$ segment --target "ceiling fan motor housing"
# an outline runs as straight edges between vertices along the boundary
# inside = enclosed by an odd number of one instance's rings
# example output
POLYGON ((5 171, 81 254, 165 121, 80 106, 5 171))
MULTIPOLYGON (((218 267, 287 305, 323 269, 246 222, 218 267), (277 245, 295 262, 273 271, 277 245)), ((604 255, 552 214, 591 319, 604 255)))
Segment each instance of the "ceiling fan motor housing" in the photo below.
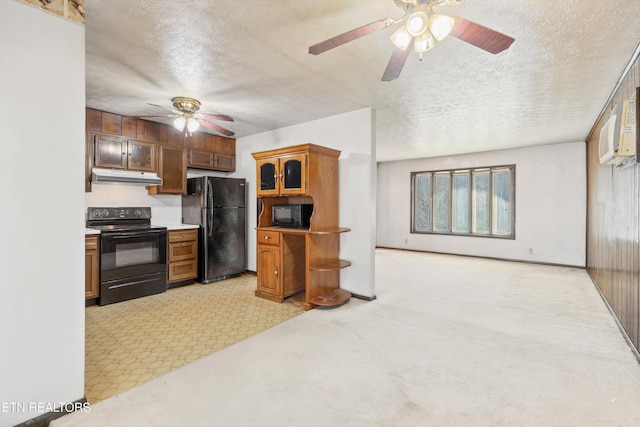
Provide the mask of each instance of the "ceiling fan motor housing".
POLYGON ((171 100, 175 109, 181 112, 186 113, 190 113, 192 114, 199 110, 200 106, 201 105, 199 101, 192 98, 186 97, 175 97, 171 100))

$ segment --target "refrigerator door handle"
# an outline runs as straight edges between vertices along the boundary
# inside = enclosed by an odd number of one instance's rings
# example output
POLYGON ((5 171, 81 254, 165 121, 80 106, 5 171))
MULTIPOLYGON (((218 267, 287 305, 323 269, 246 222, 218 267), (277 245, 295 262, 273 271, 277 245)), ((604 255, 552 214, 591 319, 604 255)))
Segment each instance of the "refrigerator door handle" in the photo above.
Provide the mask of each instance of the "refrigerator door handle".
POLYGON ((208 178, 207 180, 207 195, 206 206, 209 208, 213 208, 213 190, 211 182, 208 178))

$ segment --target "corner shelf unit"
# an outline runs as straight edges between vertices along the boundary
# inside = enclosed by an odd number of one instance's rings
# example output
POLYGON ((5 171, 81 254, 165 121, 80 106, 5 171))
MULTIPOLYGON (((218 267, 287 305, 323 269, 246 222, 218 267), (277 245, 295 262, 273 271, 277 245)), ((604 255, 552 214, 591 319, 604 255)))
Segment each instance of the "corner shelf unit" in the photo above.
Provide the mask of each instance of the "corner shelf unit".
POLYGON ((342 304, 350 300, 351 294, 340 288, 340 270, 351 265, 349 261, 338 259, 340 234, 351 231, 338 225, 338 159, 341 151, 310 144, 296 146, 255 153, 258 186, 256 195, 262 201, 262 209, 258 218, 257 264, 258 282, 256 296, 279 302, 296 293, 305 292, 305 311, 320 305, 333 306, 342 304), (313 203, 313 209, 309 229, 296 229, 273 226, 271 208, 274 204, 313 203))

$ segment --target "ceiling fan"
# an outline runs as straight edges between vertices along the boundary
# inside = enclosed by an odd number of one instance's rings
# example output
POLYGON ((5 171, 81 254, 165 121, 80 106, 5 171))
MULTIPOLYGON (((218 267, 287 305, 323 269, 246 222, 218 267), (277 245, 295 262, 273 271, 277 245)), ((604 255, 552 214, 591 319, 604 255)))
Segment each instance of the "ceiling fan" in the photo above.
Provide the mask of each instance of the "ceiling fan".
POLYGON ((447 35, 451 35, 459 39, 491 53, 496 54, 508 49, 515 39, 511 37, 473 22, 460 18, 434 13, 433 8, 444 4, 451 5, 460 4, 462 0, 394 0, 397 6, 404 10, 405 14, 398 19, 385 18, 343 33, 309 47, 309 53, 316 55, 362 37, 402 22, 402 24, 391 36, 395 49, 388 63, 381 80, 390 81, 398 78, 407 59, 412 50, 416 52, 422 61, 422 54, 435 46, 435 41, 442 41, 447 35))
POLYGON ((229 116, 220 114, 198 113, 201 103, 196 99, 185 97, 175 97, 171 99, 174 109, 155 104, 147 103, 150 105, 168 110, 173 112, 173 114, 159 115, 137 116, 139 118, 170 117, 175 117, 173 124, 175 128, 183 132, 185 136, 189 136, 198 129, 201 125, 223 135, 230 137, 235 133, 209 121, 216 120, 233 122, 234 120, 229 116))

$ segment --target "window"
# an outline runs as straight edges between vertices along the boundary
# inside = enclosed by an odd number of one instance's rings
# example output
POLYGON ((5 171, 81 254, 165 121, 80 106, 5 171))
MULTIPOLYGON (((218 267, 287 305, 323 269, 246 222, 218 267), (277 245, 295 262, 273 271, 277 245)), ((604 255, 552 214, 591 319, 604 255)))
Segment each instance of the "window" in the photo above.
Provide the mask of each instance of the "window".
POLYGON ((451 234, 509 238, 515 238, 514 220, 515 216, 515 165, 457 170, 418 172, 411 173, 412 187, 412 210, 411 233, 451 234))

